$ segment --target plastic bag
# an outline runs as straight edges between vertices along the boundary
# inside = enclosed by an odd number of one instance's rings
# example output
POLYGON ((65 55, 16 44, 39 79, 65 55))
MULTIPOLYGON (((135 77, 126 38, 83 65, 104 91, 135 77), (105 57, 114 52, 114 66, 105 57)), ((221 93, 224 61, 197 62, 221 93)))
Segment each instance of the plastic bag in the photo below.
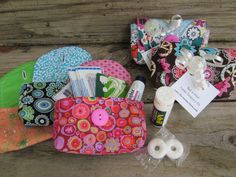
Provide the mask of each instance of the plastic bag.
POLYGON ((139 151, 135 153, 135 157, 145 169, 150 170, 154 170, 165 157, 166 159, 166 157, 172 161, 177 165, 175 166, 181 166, 187 157, 190 151, 190 144, 182 140, 180 142, 180 139, 178 138, 167 129, 163 127, 155 134, 149 142, 147 146, 143 148, 139 151))

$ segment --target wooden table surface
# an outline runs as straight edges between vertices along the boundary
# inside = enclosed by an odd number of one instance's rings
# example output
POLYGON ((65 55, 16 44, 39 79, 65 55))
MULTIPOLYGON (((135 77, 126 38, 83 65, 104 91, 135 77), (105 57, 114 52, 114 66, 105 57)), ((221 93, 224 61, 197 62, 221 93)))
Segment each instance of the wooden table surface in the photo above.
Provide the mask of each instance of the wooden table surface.
MULTIPOLYGON (((144 16, 168 18, 177 13, 182 14, 184 18, 203 18, 208 21, 211 30, 210 47, 236 47, 236 4, 235 0, 211 0, 207 1, 199 0, 167 0, 129 1, 117 0, 108 2, 103 0, 92 1, 60 0, 55 1, 51 0, 34 1, 30 0, 1 0, 0 7, 0 76, 15 67, 27 61, 35 60, 41 55, 55 48, 67 45, 78 45, 92 53, 94 59, 112 59, 120 62, 133 75, 142 74, 148 78, 149 73, 146 67, 135 65, 130 56, 129 39, 129 23, 138 16, 144 16)), ((53 140, 47 141, 25 149, 15 152, 0 154, 0 177, 118 177, 141 177, 145 176, 180 177, 204 177, 208 176, 221 177, 236 177, 236 94, 230 98, 212 102, 195 120, 176 102, 167 125, 168 129, 182 139, 191 144, 190 154, 181 167, 176 167, 170 160, 165 160, 152 172, 144 169, 132 154, 109 156, 89 156, 60 153, 53 149, 53 140)), ((143 99, 145 107, 148 131, 148 140, 158 129, 152 126, 150 122, 154 90, 148 79, 143 99)))

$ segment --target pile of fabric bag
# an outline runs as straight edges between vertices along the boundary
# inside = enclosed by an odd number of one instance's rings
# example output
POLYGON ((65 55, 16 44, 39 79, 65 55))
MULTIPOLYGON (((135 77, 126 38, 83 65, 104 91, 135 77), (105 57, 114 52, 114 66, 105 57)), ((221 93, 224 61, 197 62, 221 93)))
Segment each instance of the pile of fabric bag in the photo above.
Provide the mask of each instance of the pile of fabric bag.
MULTIPOLYGON (((79 47, 71 46, 56 49, 44 54, 35 61, 29 61, 10 71, 0 78, 0 153, 19 150, 52 138, 54 139, 54 146, 58 151, 79 154, 93 154, 97 155, 129 153, 137 151, 144 146, 146 138, 146 125, 144 109, 144 103, 141 101, 137 101, 119 97, 91 97, 87 96, 79 97, 74 97, 68 93, 68 98, 55 100, 54 96, 68 85, 69 80, 68 69, 79 66, 85 66, 89 67, 94 66, 102 68, 104 74, 108 77, 114 77, 123 81, 130 86, 133 80, 129 72, 120 64, 112 60, 94 60, 89 52, 79 47)), ((217 88, 220 92, 217 98, 223 98, 230 97, 234 91, 236 74, 236 49, 230 48, 208 48, 207 46, 210 33, 205 20, 198 19, 188 20, 184 20, 178 15, 174 15, 171 20, 154 19, 146 18, 137 18, 135 23, 131 24, 131 52, 133 60, 140 65, 146 64, 150 71, 150 78, 154 88, 158 88, 162 86, 170 86, 180 78, 184 73, 188 71, 188 63, 192 56, 199 56, 205 60, 207 66, 204 71, 205 79, 217 88), (176 60, 180 60, 182 67, 176 65, 176 60), (183 49, 192 54, 186 57, 183 49)), ((114 90, 119 85, 117 80, 112 80, 105 78, 105 82, 108 86, 112 85, 114 90)), ((106 92, 108 88, 103 87, 103 91, 106 92)))
MULTIPOLYGON (((54 147, 59 151, 70 153, 87 154, 118 154, 136 151, 143 146, 146 138, 146 125, 144 115, 144 104, 140 101, 131 100, 125 97, 127 90, 132 83, 132 78, 129 72, 120 64, 113 60, 92 60, 91 54, 79 47, 71 46, 56 49, 44 54, 35 61, 30 61, 12 70, 3 76, 0 81, 1 90, 0 105, 0 153, 18 150, 52 138, 54 139, 54 147), (88 87, 85 86, 86 95, 74 97, 72 91, 74 86, 69 77, 68 68, 80 67, 82 74, 88 69, 102 69, 102 74, 98 73, 101 80, 99 94, 104 93, 102 96, 87 96, 88 87)), ((94 86, 93 75, 87 74, 88 84, 94 86)), ((82 88, 84 83, 81 82, 76 88, 82 88)))
POLYGON ((205 79, 217 88, 220 92, 216 98, 227 98, 231 96, 234 90, 236 73, 235 67, 236 65, 236 48, 211 48, 207 47, 210 35, 210 31, 207 26, 207 21, 200 19, 195 19, 185 20, 179 15, 175 15, 169 20, 142 18, 138 18, 131 26, 131 54, 135 62, 140 65, 146 64, 150 70, 152 83, 156 89, 163 85, 168 86, 172 85, 176 81, 188 70, 189 57, 181 58, 181 62, 184 66, 180 67, 175 63, 179 56, 185 56, 182 49, 187 49, 187 52, 194 56, 200 56, 206 65, 204 72, 205 79))

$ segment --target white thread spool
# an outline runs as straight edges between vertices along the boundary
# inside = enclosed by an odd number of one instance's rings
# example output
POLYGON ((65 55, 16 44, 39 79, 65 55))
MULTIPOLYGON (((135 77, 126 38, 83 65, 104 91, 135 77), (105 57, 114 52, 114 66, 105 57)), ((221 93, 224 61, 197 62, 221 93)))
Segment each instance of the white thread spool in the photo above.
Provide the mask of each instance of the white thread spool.
POLYGON ((156 139, 152 139, 149 143, 147 148, 149 155, 156 159, 161 159, 165 156, 167 152, 167 148, 166 144, 163 140, 159 138, 154 138, 156 139))
POLYGON ((170 139, 166 141, 167 151, 167 156, 171 159, 176 160, 174 159, 178 159, 183 155, 184 149, 184 148, 182 144, 179 140, 175 139, 170 139))

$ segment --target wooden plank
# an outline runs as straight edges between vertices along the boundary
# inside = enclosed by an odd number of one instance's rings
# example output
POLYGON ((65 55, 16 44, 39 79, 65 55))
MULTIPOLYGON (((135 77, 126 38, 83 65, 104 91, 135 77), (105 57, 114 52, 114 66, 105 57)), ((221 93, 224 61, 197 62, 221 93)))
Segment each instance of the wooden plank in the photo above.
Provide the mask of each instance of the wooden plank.
POLYGON ((0 45, 15 45, 64 44, 111 43, 129 43, 129 25, 136 17, 141 16, 158 17, 168 19, 174 14, 181 14, 185 19, 194 18, 203 18, 208 21, 211 32, 210 41, 236 41, 236 1, 232 0, 210 0, 206 1, 202 0, 158 0, 160 1, 152 0, 141 1, 133 0, 128 1, 120 0, 110 1, 101 0, 97 1, 73 0, 33 0, 4 0, 0 2, 0 45))
MULTIPOLYGON (((147 68, 148 67, 136 65, 132 60, 130 54, 130 49, 128 44, 114 44, 112 45, 84 45, 80 46, 90 52, 95 59, 111 59, 115 60, 119 62, 132 74, 133 78, 139 74, 143 75, 147 78, 151 75, 147 68)), ((11 69, 16 67, 21 64, 27 61, 36 60, 40 56, 45 53, 53 49, 62 46, 58 45, 56 46, 43 46, 21 47, 0 47, 0 76, 2 75, 11 69)), ((148 103, 154 102, 153 101, 155 91, 150 80, 148 79, 147 82, 143 100, 148 103)), ((236 43, 210 43, 210 47, 235 47, 236 43)), ((232 101, 236 100, 236 94, 234 94, 228 99, 224 99, 220 101, 232 101)))
MULTIPOLYGON (((134 154, 119 155, 113 156, 94 156, 76 155, 60 153, 53 149, 53 141, 51 140, 20 151, 3 154, 0 155, 0 177, 49 177, 57 177, 55 176, 66 177, 82 176, 91 177, 110 177, 111 175, 114 177, 124 176, 135 177, 151 177, 156 176, 175 177, 220 177, 224 176, 231 177, 235 177, 236 171, 236 126, 235 111, 236 101, 229 103, 212 103, 201 113, 197 119, 193 119, 179 104, 175 104, 174 108, 167 126, 167 128, 179 138, 191 144, 190 154, 182 166, 177 168, 170 160, 166 159, 153 171, 146 171, 135 158, 134 154)), ((152 104, 146 104, 145 109, 147 115, 148 141, 158 129, 152 126, 149 121, 151 116, 152 104)))

